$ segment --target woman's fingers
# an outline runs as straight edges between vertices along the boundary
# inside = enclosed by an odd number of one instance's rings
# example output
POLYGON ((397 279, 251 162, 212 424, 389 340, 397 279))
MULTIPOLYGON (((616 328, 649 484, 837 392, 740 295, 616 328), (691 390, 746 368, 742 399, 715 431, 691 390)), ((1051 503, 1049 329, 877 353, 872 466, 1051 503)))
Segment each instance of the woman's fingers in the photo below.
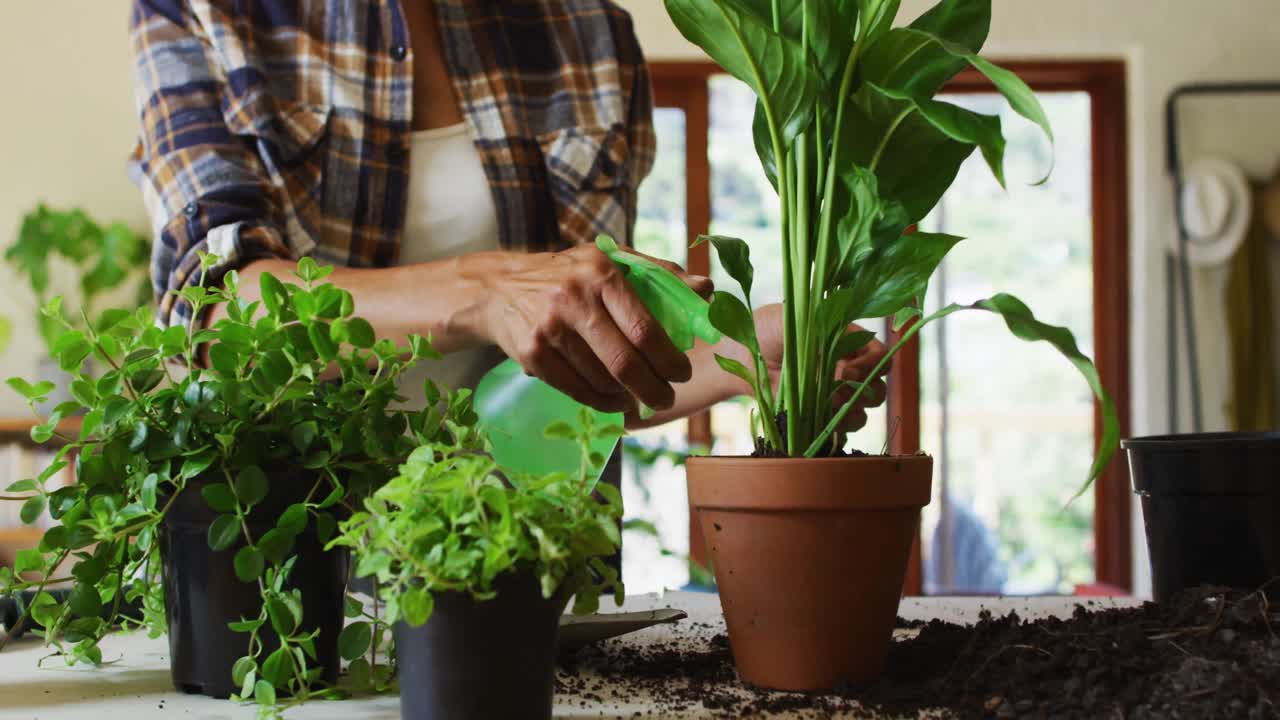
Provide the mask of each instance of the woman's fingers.
POLYGON ((617 279, 601 288, 600 297, 601 304, 628 342, 641 353, 642 357, 658 377, 667 382, 687 382, 692 376, 692 366, 687 356, 675 346, 671 339, 619 272, 617 279))
POLYGON ((557 349, 547 349, 538 354, 532 361, 525 366, 526 373, 536 376, 567 395, 578 402, 603 412, 630 412, 634 407, 635 401, 625 393, 606 393, 596 390, 589 381, 579 374, 570 360, 557 349))
MULTIPOLYGON (((669 381, 660 376, 653 366, 655 346, 660 346, 659 342, 650 337, 650 330, 632 317, 623 313, 622 323, 629 324, 632 334, 641 341, 639 346, 621 328, 615 315, 601 304, 597 310, 588 314, 578 327, 580 334, 608 371, 629 393, 646 406, 656 409, 667 409, 674 403, 674 391, 669 381)), ((670 347, 670 340, 662 333, 661 337, 670 347)), ((687 365, 688 360, 679 354, 687 365)))

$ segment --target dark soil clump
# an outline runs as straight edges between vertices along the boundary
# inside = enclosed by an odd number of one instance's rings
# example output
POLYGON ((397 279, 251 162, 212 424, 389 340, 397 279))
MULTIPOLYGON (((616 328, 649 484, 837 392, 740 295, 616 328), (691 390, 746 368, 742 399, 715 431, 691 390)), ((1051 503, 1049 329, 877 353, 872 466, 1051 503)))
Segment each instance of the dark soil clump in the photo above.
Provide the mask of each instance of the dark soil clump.
POLYGON ((927 709, 947 718, 1175 718, 1186 720, 1229 718, 1256 720, 1280 718, 1280 609, 1271 609, 1264 594, 1203 588, 1182 593, 1165 604, 1148 603, 1138 608, 1090 610, 1079 605, 1071 618, 1024 621, 1015 614, 997 618, 985 612, 976 625, 964 626, 942 622, 898 623, 919 633, 893 644, 885 675, 875 683, 827 695, 775 693, 744 687, 736 678, 727 636, 708 624, 688 626, 690 639, 643 647, 615 641, 588 648, 568 660, 557 679, 557 692, 617 700, 651 698, 653 717, 702 706, 726 717, 754 717, 784 710, 822 718, 866 713, 871 708, 891 717, 914 716, 927 709))

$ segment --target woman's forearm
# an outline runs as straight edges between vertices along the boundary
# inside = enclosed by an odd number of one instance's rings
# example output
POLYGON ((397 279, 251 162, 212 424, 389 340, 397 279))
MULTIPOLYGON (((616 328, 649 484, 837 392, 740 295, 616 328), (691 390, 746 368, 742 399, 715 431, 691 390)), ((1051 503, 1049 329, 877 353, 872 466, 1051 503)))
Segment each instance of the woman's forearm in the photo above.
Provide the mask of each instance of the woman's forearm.
POLYGON ((701 413, 716 404, 735 397, 752 393, 748 384, 720 368, 714 357, 716 353, 741 361, 749 360, 745 348, 733 341, 726 338, 714 346, 699 340, 688 354, 693 370, 690 382, 674 385, 675 401, 672 407, 658 412, 651 417, 642 420, 637 413, 629 413, 626 418, 626 428, 633 430, 656 426, 701 413))
MULTIPOLYGON (((435 349, 447 353, 491 343, 485 325, 485 301, 488 296, 482 279, 500 271, 504 264, 503 253, 477 253, 434 262, 384 268, 336 268, 326 280, 352 294, 357 315, 370 322, 379 338, 388 338, 403 346, 409 335, 429 336, 435 349)), ((251 302, 260 298, 260 276, 268 273, 287 283, 296 264, 287 260, 263 259, 251 263, 240 270, 241 297, 251 302)), ((208 320, 211 324, 226 315, 224 307, 217 306, 208 320)))

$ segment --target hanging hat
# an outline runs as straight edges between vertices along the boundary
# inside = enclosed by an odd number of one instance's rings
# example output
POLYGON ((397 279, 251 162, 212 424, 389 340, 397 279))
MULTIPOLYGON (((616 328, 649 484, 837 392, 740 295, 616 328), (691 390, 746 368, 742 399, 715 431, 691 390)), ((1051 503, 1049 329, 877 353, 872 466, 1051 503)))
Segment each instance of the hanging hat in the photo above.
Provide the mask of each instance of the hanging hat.
POLYGON ((1247 177, 1237 165, 1221 157, 1208 156, 1197 159, 1185 170, 1182 189, 1182 220, 1188 234, 1188 259, 1194 265, 1214 265, 1224 263, 1234 255, 1243 243, 1250 224, 1252 211, 1252 193, 1247 177))

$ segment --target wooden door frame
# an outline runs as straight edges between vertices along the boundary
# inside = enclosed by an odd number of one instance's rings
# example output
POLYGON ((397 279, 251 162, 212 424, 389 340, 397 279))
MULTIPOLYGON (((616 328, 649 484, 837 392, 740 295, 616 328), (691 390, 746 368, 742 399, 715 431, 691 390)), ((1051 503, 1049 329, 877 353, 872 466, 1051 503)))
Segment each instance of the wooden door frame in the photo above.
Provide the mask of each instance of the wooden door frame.
MULTIPOLYGON (((1128 436, 1130 424, 1129 325, 1129 219, 1127 77, 1125 62, 1109 60, 1011 60, 1000 64, 1018 74, 1034 90, 1042 92, 1087 91, 1091 100, 1093 311, 1096 363, 1102 380, 1116 403, 1122 437, 1128 436)), ((681 108, 686 114, 687 229, 689 244, 708 228, 711 218, 710 162, 707 153, 709 126, 709 77, 723 71, 711 62, 650 62, 656 106, 681 108)), ((1097 582, 1131 592, 1133 587, 1130 500, 1127 473, 1118 454, 1094 486, 1095 565, 1097 582)), ((894 452, 919 451, 919 343, 913 340, 894 360, 887 403, 891 426, 898 417, 891 444, 894 452)), ((946 92, 973 93, 993 91, 990 81, 971 69, 958 75, 946 86, 946 92)), ((920 594, 924 588, 918 536, 904 589, 910 594, 920 594)), ((689 420, 689 443, 709 445, 712 439, 709 413, 689 420)), ((710 256, 706 245, 691 249, 687 261, 691 273, 710 274, 710 256)), ((691 513, 690 536, 691 557, 705 566, 705 549, 691 513)), ((1095 438, 1100 433, 1101 413, 1095 406, 1095 438)))

